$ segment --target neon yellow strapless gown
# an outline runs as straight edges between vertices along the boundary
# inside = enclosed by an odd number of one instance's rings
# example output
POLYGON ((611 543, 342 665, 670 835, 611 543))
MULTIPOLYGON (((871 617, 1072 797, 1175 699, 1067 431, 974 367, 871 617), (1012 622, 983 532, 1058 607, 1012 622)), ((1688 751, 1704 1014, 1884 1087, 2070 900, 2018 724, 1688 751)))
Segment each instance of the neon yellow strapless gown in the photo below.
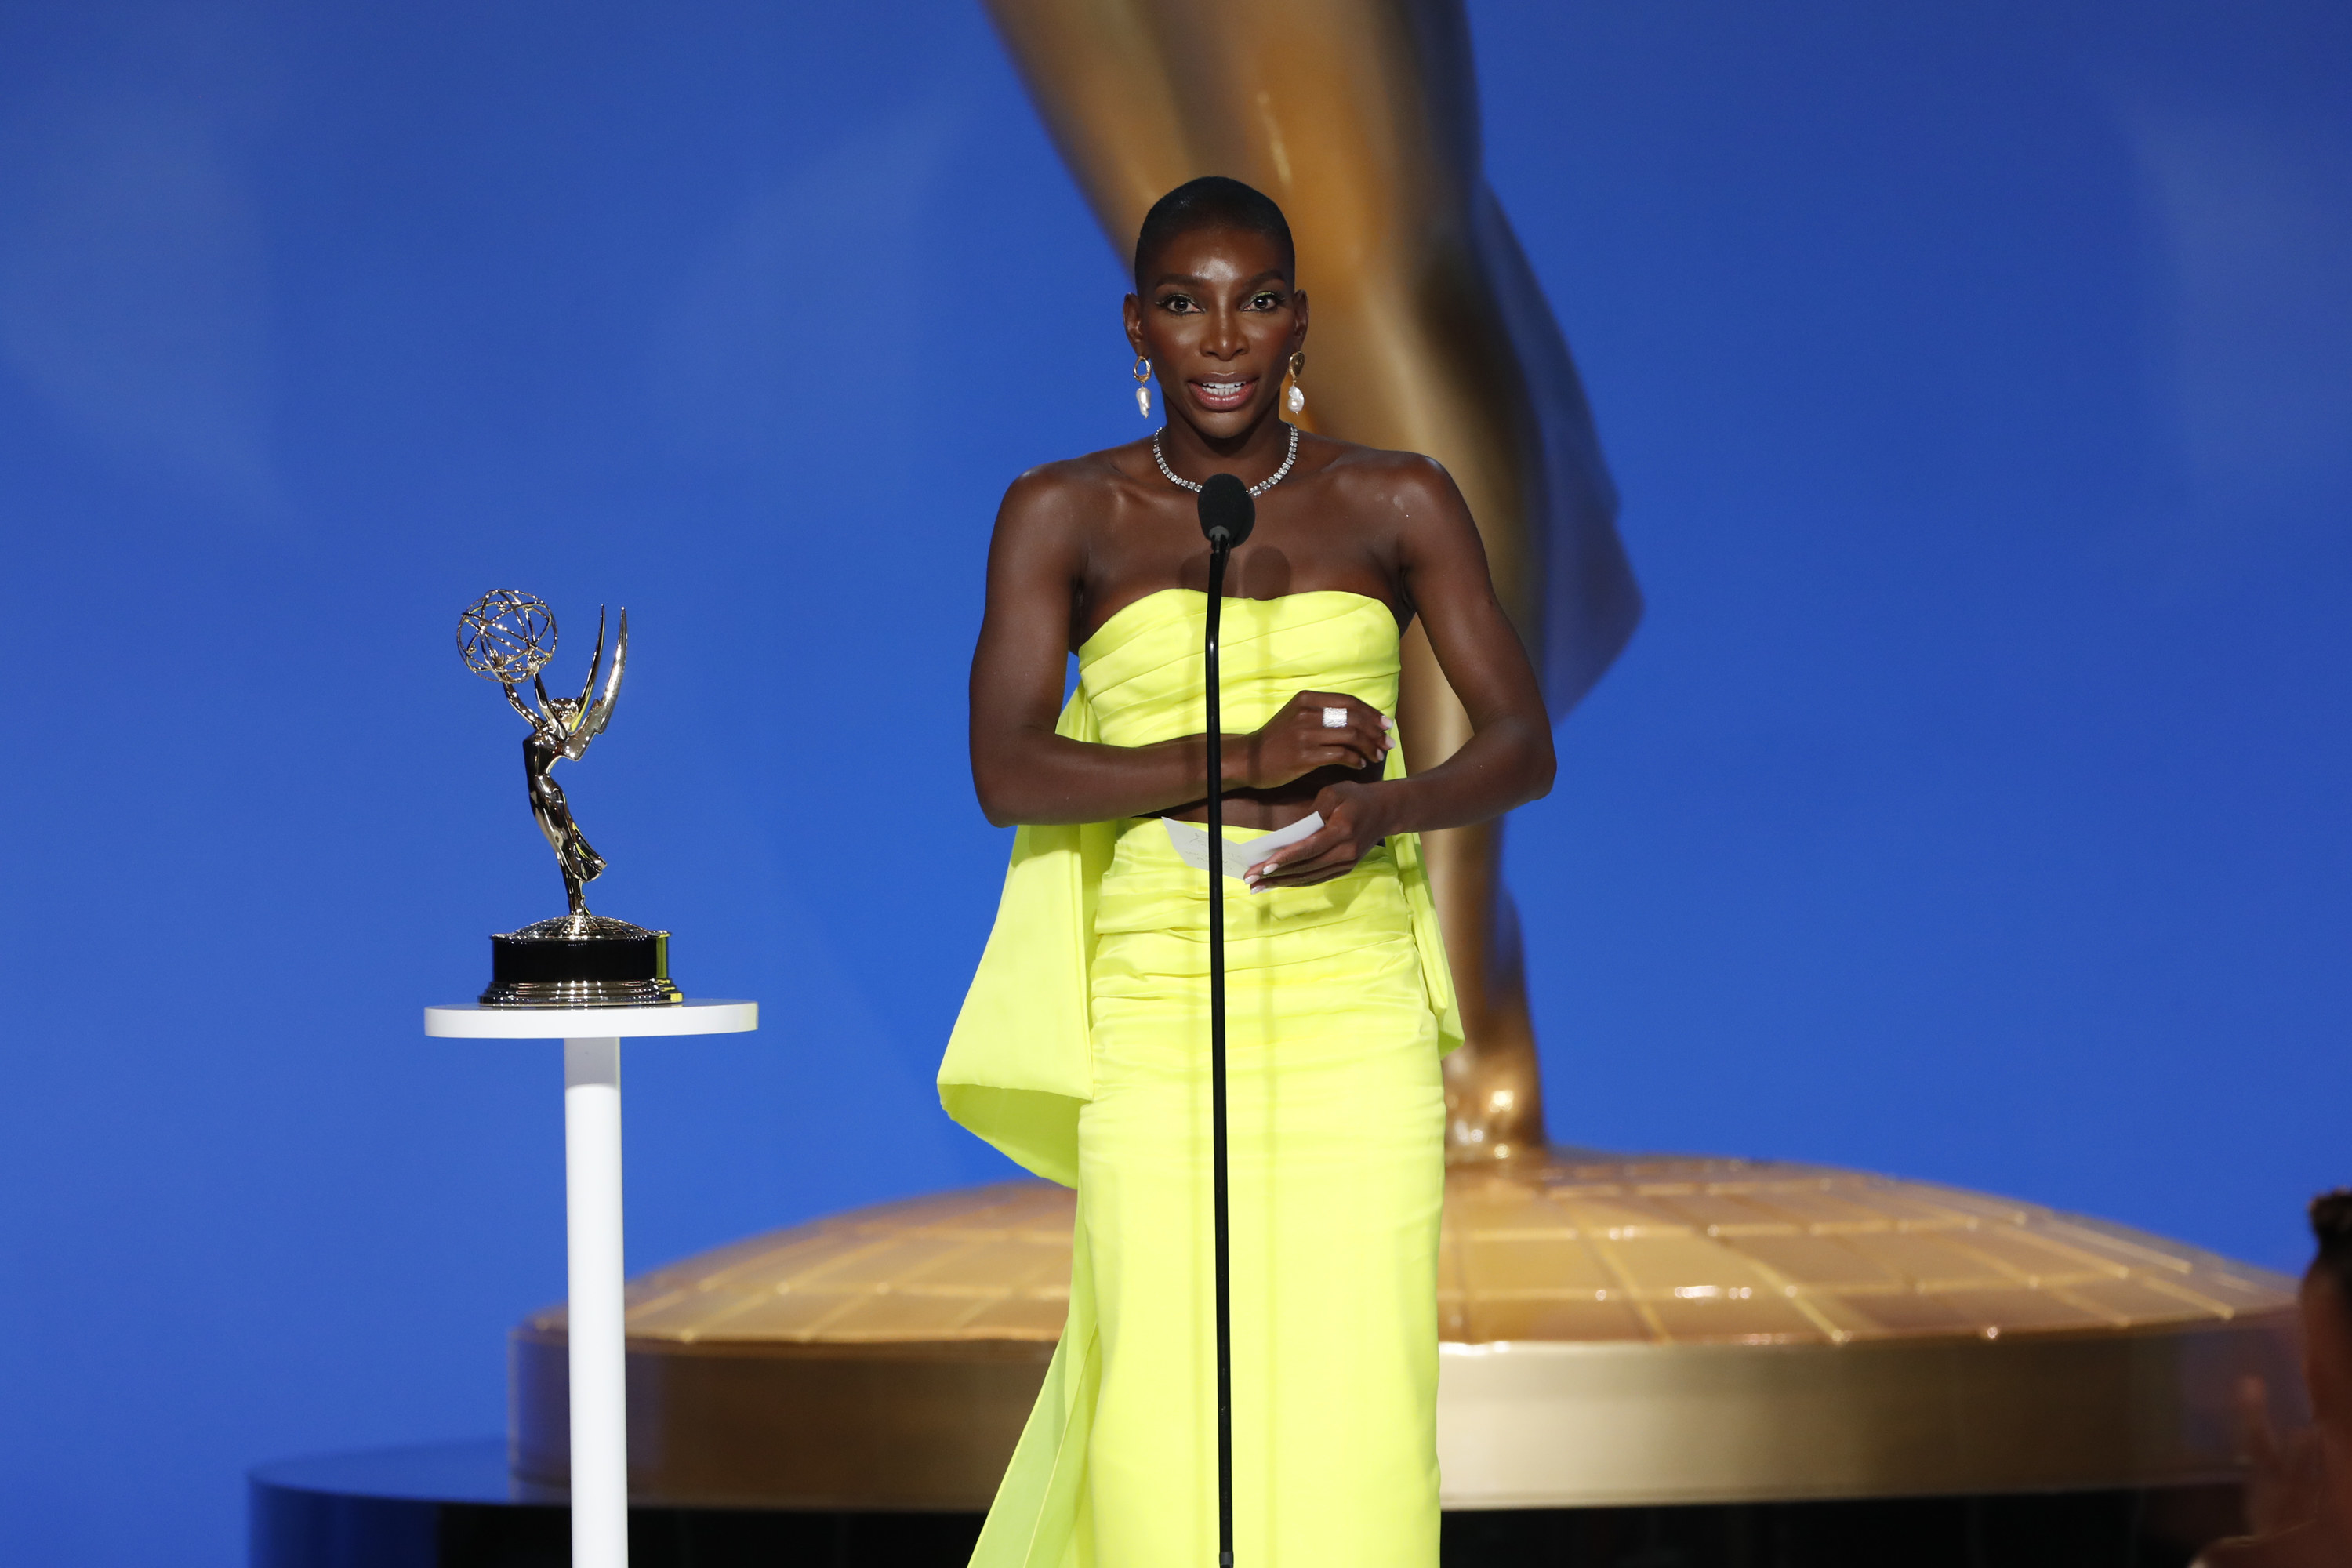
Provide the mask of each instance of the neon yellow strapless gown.
MULTIPOLYGON (((1212 1568, 1216 1543, 1205 874, 1182 865, 1157 820, 1018 830, 1003 906, 939 1076, 950 1113, 1030 1168, 1079 1191, 1068 1321, 972 1561, 976 1568, 1212 1568)), ((1459 1041, 1451 987, 1416 837, 1400 835, 1335 882, 1255 894, 1226 880, 1236 1568, 1434 1568, 1438 1552, 1435 1265, 1443 1184, 1442 1051, 1459 1041)), ((1299 689, 1340 691, 1392 714, 1397 695, 1397 630, 1388 606, 1356 594, 1324 592, 1224 603, 1223 702, 1229 733, 1254 730, 1299 689)), ((1168 589, 1122 609, 1079 649, 1080 680, 1058 732, 1132 746, 1202 730, 1202 594, 1168 589)))

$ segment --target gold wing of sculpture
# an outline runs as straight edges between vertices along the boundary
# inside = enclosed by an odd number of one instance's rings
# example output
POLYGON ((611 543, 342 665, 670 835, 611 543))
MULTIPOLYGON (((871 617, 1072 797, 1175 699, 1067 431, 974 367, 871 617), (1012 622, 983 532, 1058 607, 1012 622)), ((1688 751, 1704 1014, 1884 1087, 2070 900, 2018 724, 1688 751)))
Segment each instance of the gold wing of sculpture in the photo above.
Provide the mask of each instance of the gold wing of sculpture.
POLYGON ((592 655, 591 666, 586 675, 577 704, 578 711, 583 715, 590 706, 602 664, 606 627, 605 608, 600 605, 598 636, 592 655))
POLYGON ((565 756, 578 761, 593 740, 605 729, 617 699, 625 668, 627 642, 626 608, 621 610, 612 664, 602 692, 591 701, 602 659, 604 628, 604 612, 600 605, 599 636, 589 675, 582 694, 582 710, 566 742, 565 756))

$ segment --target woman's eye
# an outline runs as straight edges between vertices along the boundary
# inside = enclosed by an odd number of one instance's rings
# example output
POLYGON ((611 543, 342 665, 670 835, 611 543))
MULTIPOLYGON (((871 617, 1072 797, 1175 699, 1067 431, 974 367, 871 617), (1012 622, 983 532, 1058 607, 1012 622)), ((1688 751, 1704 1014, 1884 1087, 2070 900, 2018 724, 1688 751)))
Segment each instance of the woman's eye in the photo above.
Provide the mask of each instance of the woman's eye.
POLYGON ((1188 313, 1194 308, 1193 301, 1183 296, 1170 296, 1162 299, 1160 302, 1161 308, 1174 313, 1188 313))
POLYGON ((1269 293, 1257 296, 1252 300, 1252 308, 1262 310, 1270 310, 1279 309, 1282 302, 1280 297, 1269 293))

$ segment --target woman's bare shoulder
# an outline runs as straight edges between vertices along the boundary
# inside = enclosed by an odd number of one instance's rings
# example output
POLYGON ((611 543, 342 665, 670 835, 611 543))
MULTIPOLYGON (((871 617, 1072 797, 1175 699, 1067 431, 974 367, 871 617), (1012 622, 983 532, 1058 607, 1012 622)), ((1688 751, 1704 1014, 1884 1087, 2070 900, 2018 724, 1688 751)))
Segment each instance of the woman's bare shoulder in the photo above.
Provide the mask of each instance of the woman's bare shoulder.
POLYGON ((1340 504, 1351 510, 1379 509, 1408 521, 1448 522, 1464 514, 1464 504, 1455 484, 1439 461, 1420 453, 1375 447, 1326 437, 1313 437, 1314 445, 1329 453, 1319 468, 1340 504))
POLYGON ((1006 511, 1100 504, 1136 481, 1138 456, 1149 467, 1149 441, 1139 441, 1076 457, 1042 463, 1017 475, 1008 487, 1003 506, 1006 511))
POLYGON ((1120 494, 1134 485, 1133 460, 1138 443, 1046 463, 1024 470, 1010 483, 1001 502, 995 526, 997 540, 1041 546, 1057 541, 1079 550, 1103 518, 1116 509, 1120 494))

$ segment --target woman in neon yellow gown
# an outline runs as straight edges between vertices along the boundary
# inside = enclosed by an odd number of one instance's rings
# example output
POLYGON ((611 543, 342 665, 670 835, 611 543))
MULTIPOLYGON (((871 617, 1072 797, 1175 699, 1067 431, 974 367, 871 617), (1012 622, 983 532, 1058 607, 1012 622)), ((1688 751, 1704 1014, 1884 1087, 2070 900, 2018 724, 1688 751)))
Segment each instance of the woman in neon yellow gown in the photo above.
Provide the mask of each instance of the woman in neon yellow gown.
POLYGON ((1126 314, 1129 342, 1167 400, 1168 424, 1157 437, 1024 474, 999 513, 971 694, 974 782, 992 821, 1019 826, 998 918, 939 1075, 949 1112, 1029 1168, 1078 1190, 1068 1324, 972 1559, 976 1568, 1214 1568, 1217 1544, 1209 1157, 1206 874, 1182 863, 1163 818, 1200 820, 1206 787, 1202 646, 1206 563, 1192 493, 1208 474, 1234 472, 1259 492, 1257 531, 1233 560, 1221 644, 1228 837, 1244 840, 1319 813, 1323 826, 1221 883, 1227 921, 1236 1565, 1245 1568, 1434 1568, 1437 1559, 1435 1262, 1444 1174, 1440 1056, 1460 1035, 1416 834, 1488 818, 1548 790, 1553 767, 1549 725, 1527 656, 1495 598, 1475 529, 1450 479, 1430 460, 1306 436, 1279 417, 1307 331, 1287 228, 1274 203, 1234 181, 1203 178, 1169 194, 1144 221, 1126 314), (1444 764, 1407 779, 1392 726, 1401 629, 1417 615, 1473 723, 1473 739, 1444 764), (1073 649, 1080 682, 1061 700, 1073 649))

